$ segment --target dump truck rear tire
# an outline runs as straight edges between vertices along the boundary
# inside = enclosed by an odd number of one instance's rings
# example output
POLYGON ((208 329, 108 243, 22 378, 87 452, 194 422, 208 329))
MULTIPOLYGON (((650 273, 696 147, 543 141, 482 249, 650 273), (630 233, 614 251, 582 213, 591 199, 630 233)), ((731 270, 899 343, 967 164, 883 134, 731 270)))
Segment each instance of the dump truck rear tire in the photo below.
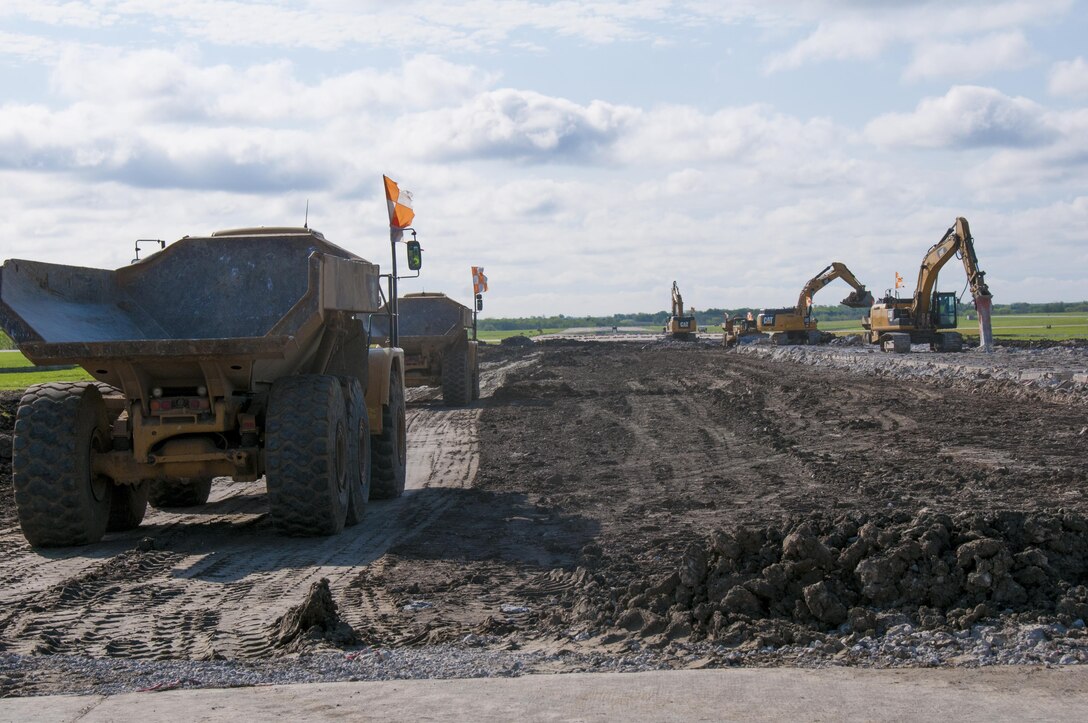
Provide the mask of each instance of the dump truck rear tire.
POLYGON ((443 353, 442 370, 442 379, 443 401, 448 406, 465 406, 472 401, 473 373, 469 363, 470 350, 466 344, 456 344, 445 348, 443 353))
POLYGON ((113 483, 107 478, 92 473, 93 452, 108 450, 110 442, 106 408, 98 388, 90 383, 64 384, 48 383, 29 387, 19 403, 13 438, 13 484, 18 517, 24 536, 33 547, 51 547, 89 544, 101 539, 109 522, 113 483))
POLYGON ((171 481, 151 481, 149 488, 149 501, 152 506, 162 509, 199 506, 205 504, 209 497, 213 478, 208 478, 175 480, 171 481))
POLYGON ((142 523, 148 504, 150 488, 150 483, 146 480, 135 485, 115 485, 113 490, 107 531, 125 531, 134 529, 142 523))
POLYGON ((348 468, 358 442, 349 434, 346 403, 338 378, 330 375, 300 375, 281 378, 273 384, 268 404, 266 434, 266 483, 273 526, 283 534, 294 536, 314 536, 337 534, 345 525, 350 492, 348 468))
POLYGON ((372 440, 372 476, 371 499, 390 499, 400 497, 404 491, 406 475, 406 418, 404 392, 401 377, 394 368, 391 373, 388 405, 382 406, 382 433, 372 440))
POLYGON ((345 524, 352 527, 363 519, 370 495, 371 481, 371 448, 369 419, 362 386, 356 377, 344 376, 340 380, 346 403, 349 434, 354 432, 359 442, 352 448, 353 456, 349 463, 348 470, 350 476, 348 505, 345 524))

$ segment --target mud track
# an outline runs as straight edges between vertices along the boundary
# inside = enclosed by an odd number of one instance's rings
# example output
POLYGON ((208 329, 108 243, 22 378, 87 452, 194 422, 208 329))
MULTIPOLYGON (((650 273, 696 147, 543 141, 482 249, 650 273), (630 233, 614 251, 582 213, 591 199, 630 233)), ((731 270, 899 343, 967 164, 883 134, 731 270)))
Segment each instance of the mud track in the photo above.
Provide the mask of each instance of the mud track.
MULTIPOLYGON (((151 511, 142 527, 88 547, 38 553, 27 546, 14 520, 6 465, 0 524, 0 653, 166 660, 261 660, 312 648, 404 647, 446 643, 507 650, 623 654, 636 640, 650 647, 705 640, 741 649, 879 633, 897 621, 950 632, 996 614, 1072 623, 1088 614, 1087 434, 1084 407, 915 378, 901 379, 764 359, 693 345, 555 342, 524 347, 486 349, 482 402, 466 410, 442 407, 436 390, 412 390, 409 399, 409 490, 402 499, 372 504, 363 523, 335 537, 310 541, 278 538, 267 525, 263 485, 217 480, 209 505, 180 511, 151 511), (284 646, 283 618, 326 579, 337 619, 302 632, 305 645, 284 646)), ((8 693, 64 691, 65 681, 8 681, 8 693)))

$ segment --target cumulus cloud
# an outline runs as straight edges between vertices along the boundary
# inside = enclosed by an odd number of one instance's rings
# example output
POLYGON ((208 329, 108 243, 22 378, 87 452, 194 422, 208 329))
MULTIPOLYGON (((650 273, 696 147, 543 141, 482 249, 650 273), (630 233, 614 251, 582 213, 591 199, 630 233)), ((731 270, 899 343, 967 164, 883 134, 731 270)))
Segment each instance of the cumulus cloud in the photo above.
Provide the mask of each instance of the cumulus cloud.
MULTIPOLYGON (((956 46, 978 44, 983 49, 996 50, 1002 54, 1001 62, 1023 64, 1029 50, 1013 37, 1020 26, 1036 23, 1063 13, 1071 6, 1071 0, 1042 0, 1031 2, 1024 0, 939 2, 923 1, 906 3, 822 2, 802 4, 801 16, 815 24, 815 28, 787 49, 772 55, 765 66, 767 73, 795 69, 809 63, 831 60, 871 60, 899 43, 914 47, 914 60, 907 72, 907 77, 928 77, 937 73, 940 64, 927 58, 932 49, 935 56, 964 61, 956 46), (988 33, 992 35, 978 39, 971 36, 988 33)), ((970 59, 968 70, 977 72, 982 59, 970 59)))
POLYGON ((994 89, 975 86, 954 86, 943 97, 923 99, 913 113, 892 113, 877 117, 866 126, 865 135, 877 145, 928 148, 1022 147, 1041 145, 1053 140, 1056 134, 1041 106, 1024 97, 1009 97, 994 89))
POLYGON ((925 44, 915 47, 913 60, 903 73, 907 80, 917 80, 944 77, 953 77, 961 79, 972 79, 997 71, 1023 68, 1033 62, 1035 54, 1021 31, 990 35, 970 41, 955 43, 941 43, 925 44))
POLYGON ((1063 61, 1053 64, 1049 75, 1048 90, 1052 95, 1063 96, 1081 97, 1088 96, 1088 64, 1083 57, 1078 57, 1070 61, 1063 61))
POLYGON ((582 163, 600 159, 601 154, 637 116, 635 109, 597 101, 584 106, 566 100, 528 91, 501 89, 481 94, 461 106, 407 116, 396 123, 397 145, 416 155, 440 159, 479 158, 582 163))
POLYGON ((208 66, 182 53, 157 49, 126 52, 114 49, 71 47, 62 53, 51 75, 51 87, 64 98, 79 102, 107 102, 119 112, 131 114, 131 120, 186 121, 305 122, 347 114, 370 113, 378 110, 443 106, 472 95, 492 85, 498 77, 471 66, 458 65, 433 55, 422 54, 407 59, 400 67, 385 72, 365 67, 309 83, 299 80, 293 63, 284 59, 240 68, 222 64, 208 66))

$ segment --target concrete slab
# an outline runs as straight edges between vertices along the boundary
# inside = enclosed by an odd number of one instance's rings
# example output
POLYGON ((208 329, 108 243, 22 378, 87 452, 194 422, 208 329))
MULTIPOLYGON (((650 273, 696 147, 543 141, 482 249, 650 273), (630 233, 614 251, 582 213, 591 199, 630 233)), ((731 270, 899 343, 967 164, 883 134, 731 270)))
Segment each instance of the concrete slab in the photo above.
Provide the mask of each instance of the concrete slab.
POLYGON ((1018 721, 1023 720, 1088 721, 1088 668, 1017 668, 866 670, 734 669, 615 674, 535 675, 522 678, 364 682, 210 690, 185 690, 112 696, 57 696, 0 700, 0 719, 5 721, 226 720, 328 720, 333 719, 527 721, 604 721, 799 720, 809 721, 898 720, 1018 721))

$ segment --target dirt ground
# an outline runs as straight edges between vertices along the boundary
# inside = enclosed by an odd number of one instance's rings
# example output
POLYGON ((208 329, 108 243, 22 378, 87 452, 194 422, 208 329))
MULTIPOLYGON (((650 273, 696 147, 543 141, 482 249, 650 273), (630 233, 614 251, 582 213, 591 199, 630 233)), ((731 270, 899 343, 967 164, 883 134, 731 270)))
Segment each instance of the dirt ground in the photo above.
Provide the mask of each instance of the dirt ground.
MULTIPOLYGON (((276 537, 267 525, 262 485, 218 480, 209 505, 178 511, 151 511, 141 528, 88 547, 39 552, 29 549, 18 530, 10 492, 10 460, 0 455, 0 653, 150 659, 260 661, 315 649, 395 648, 450 643, 505 650, 596 651, 607 655, 700 640, 743 651, 818 641, 840 651, 842 635, 877 635, 900 623, 949 634, 995 615, 1062 624, 1075 639, 1088 617, 1088 419, 1083 401, 1040 393, 1026 397, 996 385, 902 379, 760 358, 694 344, 557 341, 525 346, 489 346, 485 351, 483 400, 469 409, 445 409, 436 390, 411 390, 409 492, 399 500, 372 504, 365 522, 332 539, 293 540, 276 537)), ((0 694, 63 692, 72 681, 7 676, 0 694)), ((0 396, 0 435, 11 435, 16 395, 0 396)))

